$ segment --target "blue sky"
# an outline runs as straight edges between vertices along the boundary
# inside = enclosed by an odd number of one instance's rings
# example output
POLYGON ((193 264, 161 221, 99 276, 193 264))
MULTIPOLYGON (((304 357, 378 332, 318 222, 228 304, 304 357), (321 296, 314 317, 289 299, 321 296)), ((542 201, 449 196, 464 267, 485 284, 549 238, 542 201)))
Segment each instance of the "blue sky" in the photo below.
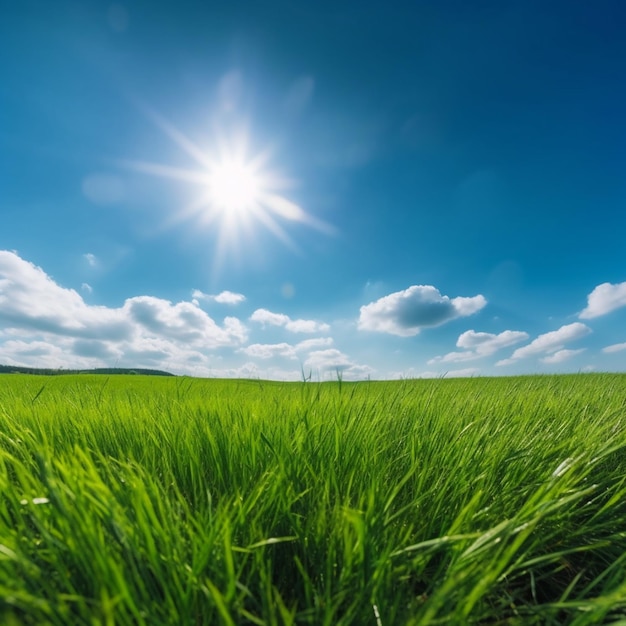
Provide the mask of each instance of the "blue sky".
POLYGON ((0 42, 0 363, 44 367, 149 367, 202 376, 248 376, 289 380, 303 377, 354 379, 626 370, 626 80, 625 5, 618 0, 581 1, 306 2, 301 0, 126 2, 24 0, 2 10, 0 42))

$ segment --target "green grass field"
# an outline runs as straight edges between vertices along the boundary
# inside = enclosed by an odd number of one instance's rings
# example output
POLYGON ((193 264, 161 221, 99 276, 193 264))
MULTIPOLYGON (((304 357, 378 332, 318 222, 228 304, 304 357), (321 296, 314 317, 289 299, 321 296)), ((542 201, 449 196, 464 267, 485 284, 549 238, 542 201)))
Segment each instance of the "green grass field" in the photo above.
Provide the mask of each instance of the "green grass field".
POLYGON ((626 375, 590 375, 355 383, 298 384, 125 376, 0 376, 0 620, 1 624, 110 625, 298 624, 395 626, 406 624, 626 624, 626 375))

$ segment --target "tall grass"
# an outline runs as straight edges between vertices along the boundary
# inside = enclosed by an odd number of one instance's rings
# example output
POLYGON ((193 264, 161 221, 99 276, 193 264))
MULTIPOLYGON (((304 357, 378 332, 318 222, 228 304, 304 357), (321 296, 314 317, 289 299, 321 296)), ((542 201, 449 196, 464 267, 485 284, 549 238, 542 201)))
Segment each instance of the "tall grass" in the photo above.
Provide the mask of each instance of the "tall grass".
POLYGON ((355 625, 442 624, 575 624, 626 623, 626 375, 609 375, 325 384, 81 376, 47 378, 13 375, 0 378, 0 624, 158 625, 163 624, 355 625))

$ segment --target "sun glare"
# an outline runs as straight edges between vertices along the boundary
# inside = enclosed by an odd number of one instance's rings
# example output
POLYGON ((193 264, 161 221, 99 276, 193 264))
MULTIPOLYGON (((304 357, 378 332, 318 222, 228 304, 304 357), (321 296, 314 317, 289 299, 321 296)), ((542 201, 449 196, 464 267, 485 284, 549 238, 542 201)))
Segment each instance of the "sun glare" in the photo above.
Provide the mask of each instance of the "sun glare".
POLYGON ((220 259, 229 249, 237 251, 239 236, 251 233, 253 223, 259 223, 289 247, 297 251, 297 247, 280 222, 296 223, 309 226, 327 234, 336 232, 331 226, 306 212, 300 205, 285 197, 282 193, 293 184, 278 172, 266 169, 272 151, 266 150, 251 154, 249 150, 250 141, 246 131, 242 127, 227 140, 218 136, 213 143, 213 149, 206 151, 155 112, 145 108, 147 116, 198 164, 198 168, 184 169, 162 164, 139 161, 121 161, 125 165, 147 174, 201 186, 202 191, 189 205, 172 210, 165 226, 172 226, 182 221, 195 220, 200 226, 217 228, 216 269, 220 264, 220 259))
POLYGON ((260 202, 262 194, 262 184, 259 176, 250 165, 242 162, 232 161, 227 161, 218 164, 211 169, 208 176, 209 200, 218 210, 240 212, 245 212, 253 209, 260 202))

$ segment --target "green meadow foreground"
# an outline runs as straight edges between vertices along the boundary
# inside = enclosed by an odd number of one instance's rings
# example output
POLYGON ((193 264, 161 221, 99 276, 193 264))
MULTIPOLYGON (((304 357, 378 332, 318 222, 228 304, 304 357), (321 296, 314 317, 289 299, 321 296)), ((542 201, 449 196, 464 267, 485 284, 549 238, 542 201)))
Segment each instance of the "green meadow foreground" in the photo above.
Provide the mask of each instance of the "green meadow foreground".
POLYGON ((396 626, 406 624, 626 624, 626 374, 358 383, 297 384, 124 376, 57 376, 0 376, 0 624, 133 625, 287 624, 396 626))

